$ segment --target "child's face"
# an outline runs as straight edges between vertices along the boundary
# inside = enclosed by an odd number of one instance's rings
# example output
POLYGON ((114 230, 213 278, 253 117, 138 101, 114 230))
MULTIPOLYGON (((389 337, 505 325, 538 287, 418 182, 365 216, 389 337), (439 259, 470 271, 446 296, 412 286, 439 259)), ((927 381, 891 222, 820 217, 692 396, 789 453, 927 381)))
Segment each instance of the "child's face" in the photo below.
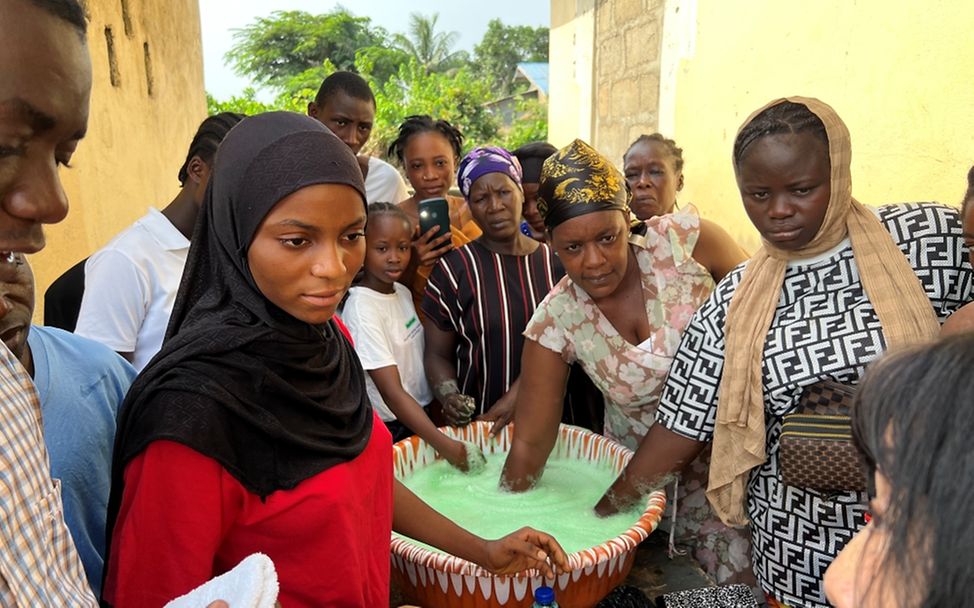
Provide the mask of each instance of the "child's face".
POLYGON ((522 214, 524 218, 530 225, 533 230, 542 234, 545 230, 545 225, 537 206, 539 183, 523 183, 522 187, 524 198, 524 203, 522 207, 522 214))
POLYGON ((365 272, 381 283, 390 285, 399 280, 409 262, 411 251, 410 225, 406 219, 389 214, 379 214, 370 219, 368 224, 367 247, 365 262, 365 272))
POLYGON ((403 156, 407 177, 416 192, 418 200, 445 196, 453 182, 456 170, 454 151, 446 137, 439 132, 429 131, 413 135, 408 140, 403 150, 403 156))
POLYGON ((330 320, 363 263, 366 247, 364 233, 366 214, 361 195, 352 187, 341 184, 318 184, 305 187, 280 200, 265 217, 252 240, 247 253, 248 264, 256 285, 268 300, 295 318, 311 324, 321 324, 330 320))

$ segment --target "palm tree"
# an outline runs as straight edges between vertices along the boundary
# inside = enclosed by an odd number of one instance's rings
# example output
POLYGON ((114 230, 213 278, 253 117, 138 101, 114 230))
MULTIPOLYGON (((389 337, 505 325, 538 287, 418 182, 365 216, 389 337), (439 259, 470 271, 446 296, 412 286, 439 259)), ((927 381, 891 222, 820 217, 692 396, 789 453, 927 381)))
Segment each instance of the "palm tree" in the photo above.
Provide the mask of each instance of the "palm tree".
POLYGON ((456 44, 459 36, 458 32, 435 32, 438 19, 438 12, 429 17, 416 13, 411 13, 409 21, 409 37, 397 33, 394 37, 394 45, 402 51, 415 58, 418 64, 425 69, 427 73, 438 72, 443 72, 458 66, 467 57, 467 53, 463 51, 453 51, 452 47, 456 44))

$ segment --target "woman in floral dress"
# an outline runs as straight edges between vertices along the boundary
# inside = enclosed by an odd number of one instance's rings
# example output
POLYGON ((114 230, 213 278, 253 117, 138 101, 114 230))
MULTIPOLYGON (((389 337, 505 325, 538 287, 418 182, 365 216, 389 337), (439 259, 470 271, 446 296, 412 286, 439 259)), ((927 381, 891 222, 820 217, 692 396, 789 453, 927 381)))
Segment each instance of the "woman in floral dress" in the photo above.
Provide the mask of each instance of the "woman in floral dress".
MULTIPOLYGON (((679 212, 648 219, 645 236, 631 236, 630 194, 619 171, 587 144, 577 140, 544 162, 538 203, 546 225, 547 240, 561 260, 567 274, 539 306, 525 332, 520 392, 515 407, 515 434, 501 483, 515 491, 527 490, 539 478, 555 441, 568 366, 578 361, 606 398, 605 434, 634 450, 655 420, 660 393, 685 325, 722 277, 747 256, 721 227, 701 219, 691 204, 679 212)), ((751 582, 747 537, 718 523, 704 497, 708 455, 703 455, 685 469, 685 485, 671 496, 678 499, 676 537, 693 545, 694 555, 718 582, 751 582)))

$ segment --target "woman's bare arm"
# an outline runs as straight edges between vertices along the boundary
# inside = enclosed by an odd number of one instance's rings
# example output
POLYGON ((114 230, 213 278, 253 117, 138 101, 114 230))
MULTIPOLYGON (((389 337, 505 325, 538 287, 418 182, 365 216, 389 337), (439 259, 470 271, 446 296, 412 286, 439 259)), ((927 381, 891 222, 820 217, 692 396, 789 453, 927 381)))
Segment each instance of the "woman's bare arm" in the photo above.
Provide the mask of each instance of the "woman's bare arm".
POLYGON ((515 431, 511 449, 504 466, 501 482, 502 487, 515 491, 522 491, 530 488, 539 476, 557 439, 569 369, 559 354, 543 347, 533 340, 527 339, 524 346, 514 416, 515 431))
POLYGON ((631 461, 595 507, 596 512, 602 516, 610 515, 633 506, 642 496, 665 485, 674 473, 679 472, 703 450, 706 444, 682 436, 659 424, 654 424, 646 434, 631 461))
POLYGON ((750 256, 719 224, 700 218, 700 234, 693 253, 694 259, 709 270, 715 282, 718 282, 735 267, 750 256))
POLYGON ((549 579, 557 574, 552 566, 557 566, 563 572, 568 570, 567 556, 555 539, 544 533, 528 528, 523 528, 498 540, 488 541, 469 532, 433 509, 397 480, 394 484, 393 509, 393 529, 400 533, 482 566, 497 574, 509 574, 531 568, 540 569, 549 579))

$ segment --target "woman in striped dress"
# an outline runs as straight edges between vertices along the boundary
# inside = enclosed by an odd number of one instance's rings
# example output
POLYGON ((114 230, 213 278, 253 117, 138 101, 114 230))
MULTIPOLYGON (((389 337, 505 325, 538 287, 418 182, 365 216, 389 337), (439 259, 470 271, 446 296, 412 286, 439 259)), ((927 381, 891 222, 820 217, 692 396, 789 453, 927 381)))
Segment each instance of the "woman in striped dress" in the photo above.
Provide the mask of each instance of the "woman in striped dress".
POLYGON ((564 274, 562 266, 549 247, 526 236, 519 229, 524 197, 521 187, 521 168, 516 158, 502 148, 488 147, 473 150, 460 162, 458 184, 475 221, 483 232, 481 237, 442 256, 431 272, 422 305, 427 341, 425 359, 426 373, 450 423, 464 423, 473 415, 487 414, 489 418, 510 417, 517 390, 524 329, 538 305, 564 274), (470 413, 465 396, 474 399, 474 411, 470 413))

